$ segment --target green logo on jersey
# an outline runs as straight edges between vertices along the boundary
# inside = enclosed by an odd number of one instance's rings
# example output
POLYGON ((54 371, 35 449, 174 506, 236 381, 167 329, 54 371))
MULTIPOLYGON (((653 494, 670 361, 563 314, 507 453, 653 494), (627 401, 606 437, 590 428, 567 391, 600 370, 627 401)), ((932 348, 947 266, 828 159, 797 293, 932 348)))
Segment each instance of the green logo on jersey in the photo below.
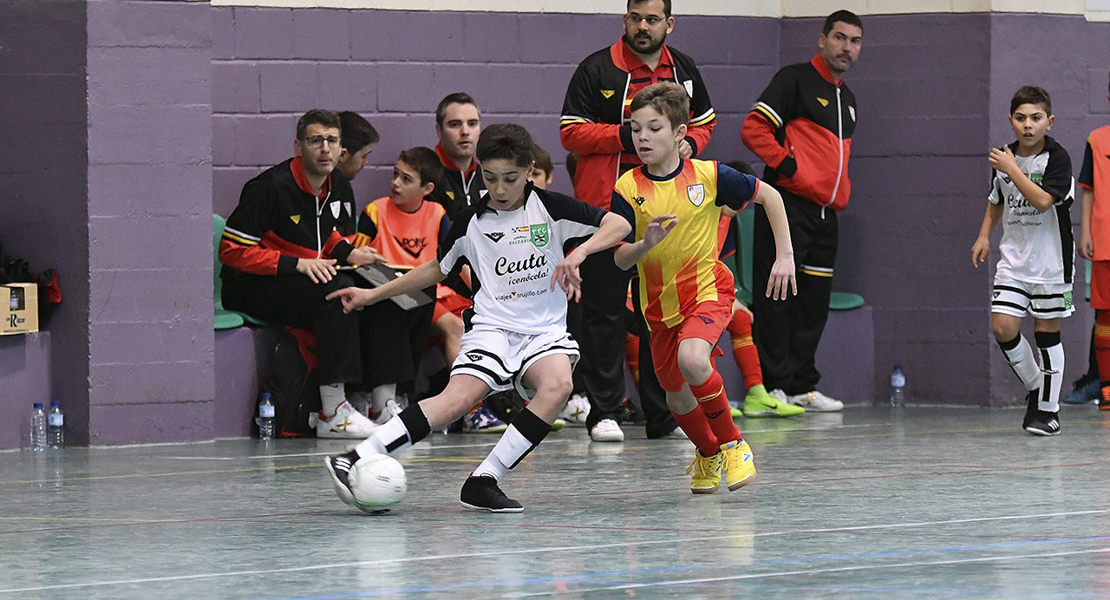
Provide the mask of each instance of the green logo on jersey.
POLYGON ((1042 181, 1043 177, 1043 173, 1031 173, 1029 176, 1030 180, 1035 184, 1040 185, 1042 181))
POLYGON ((546 246, 549 240, 548 231, 548 226, 545 222, 544 224, 530 224, 531 238, 532 243, 537 247, 542 247, 546 246))
POLYGON ((1064 309, 1067 310, 1071 309, 1073 306, 1073 300, 1072 291, 1068 291, 1064 292, 1063 297, 1064 295, 1064 309))

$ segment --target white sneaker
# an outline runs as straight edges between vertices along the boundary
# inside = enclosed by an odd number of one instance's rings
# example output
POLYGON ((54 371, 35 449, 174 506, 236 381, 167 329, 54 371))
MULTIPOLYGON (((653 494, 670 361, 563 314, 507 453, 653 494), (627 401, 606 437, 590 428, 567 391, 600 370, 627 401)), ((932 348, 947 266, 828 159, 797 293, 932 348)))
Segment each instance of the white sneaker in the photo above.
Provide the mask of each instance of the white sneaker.
POLYGON ((370 413, 372 408, 372 398, 370 392, 360 391, 355 391, 347 396, 347 400, 358 412, 364 416, 370 417, 370 413))
POLYGON ((381 425, 385 423, 402 412, 403 409, 396 400, 387 400, 385 407, 371 420, 377 425, 381 425))
POLYGON ((795 405, 802 406, 808 412, 837 412, 842 410, 844 405, 841 401, 829 397, 815 390, 804 394, 792 395, 788 397, 788 402, 795 405))
POLYGON ((562 412, 557 416, 564 420, 568 426, 585 426, 587 417, 590 410, 590 406, 587 396, 580 394, 574 394, 570 398, 562 412))
POLYGON ((788 395, 784 391, 784 390, 780 388, 769 391, 768 394, 781 402, 789 404, 790 402, 788 395))
POLYGON ((337 409, 335 414, 329 418, 319 415, 316 427, 316 433, 318 438, 363 439, 369 437, 377 427, 377 425, 357 411, 349 402, 345 401, 337 409))
POLYGON ((592 440, 596 442, 621 442, 625 439, 623 432, 616 421, 612 419, 602 419, 589 432, 592 440))

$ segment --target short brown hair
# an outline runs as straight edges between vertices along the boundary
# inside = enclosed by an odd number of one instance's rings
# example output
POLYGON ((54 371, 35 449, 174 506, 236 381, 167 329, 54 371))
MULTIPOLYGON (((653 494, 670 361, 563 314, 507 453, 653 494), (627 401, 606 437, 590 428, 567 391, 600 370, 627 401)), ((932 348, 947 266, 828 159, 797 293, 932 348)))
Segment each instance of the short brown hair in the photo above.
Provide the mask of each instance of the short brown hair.
POLYGON ((311 124, 318 124, 326 127, 339 129, 342 134, 342 129, 340 117, 334 112, 322 109, 312 109, 305 113, 298 121, 296 127, 296 140, 304 140, 307 134, 307 127, 311 124))
POLYGON ((1018 107, 1024 104, 1042 105, 1045 110, 1047 116, 1052 116, 1052 110, 1051 99, 1048 92, 1039 86, 1032 86, 1028 85, 1020 88, 1013 97, 1010 104, 1010 114, 1012 115, 1018 107))
POLYGON ((527 167, 531 165, 534 159, 534 143, 528 131, 522 126, 515 124, 500 123, 483 129, 478 140, 476 152, 479 162, 485 162, 489 160, 502 159, 508 160, 518 167, 527 167))
POLYGON ((684 89, 674 82, 659 82, 645 87, 636 94, 631 103, 630 112, 634 112, 649 105, 670 121, 672 128, 677 128, 681 125, 688 124, 690 115, 690 105, 689 98, 684 89))
POLYGON ((352 156, 368 145, 375 144, 380 140, 380 136, 374 127, 362 116, 352 111, 342 111, 338 113, 341 125, 341 144, 352 156))
POLYGON ((414 147, 402 151, 398 158, 398 162, 403 162, 414 169, 419 174, 421 186, 432 183, 438 186, 443 175, 443 167, 436 153, 427 147, 414 147))
POLYGON ((447 107, 451 104, 468 104, 473 105, 480 114, 480 109, 476 101, 468 94, 460 92, 456 92, 448 95, 441 100, 436 109, 436 124, 442 127, 445 117, 447 107))
POLYGON ((548 152, 538 145, 534 145, 533 150, 534 164, 535 168, 544 172, 546 176, 550 177, 553 176, 554 166, 550 155, 548 152))

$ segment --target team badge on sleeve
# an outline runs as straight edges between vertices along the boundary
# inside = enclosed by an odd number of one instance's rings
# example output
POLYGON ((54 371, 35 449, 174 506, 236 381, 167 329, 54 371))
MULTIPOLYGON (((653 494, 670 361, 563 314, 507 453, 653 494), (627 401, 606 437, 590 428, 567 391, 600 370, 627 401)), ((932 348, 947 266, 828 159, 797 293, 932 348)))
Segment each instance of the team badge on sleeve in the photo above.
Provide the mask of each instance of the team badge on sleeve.
POLYGON ((341 207, 341 203, 339 201, 335 201, 330 203, 330 209, 332 213, 334 218, 338 219, 340 214, 341 207))
POLYGON ((687 186, 688 200, 696 207, 700 207, 704 201, 705 197, 704 184, 697 184, 695 185, 687 186))

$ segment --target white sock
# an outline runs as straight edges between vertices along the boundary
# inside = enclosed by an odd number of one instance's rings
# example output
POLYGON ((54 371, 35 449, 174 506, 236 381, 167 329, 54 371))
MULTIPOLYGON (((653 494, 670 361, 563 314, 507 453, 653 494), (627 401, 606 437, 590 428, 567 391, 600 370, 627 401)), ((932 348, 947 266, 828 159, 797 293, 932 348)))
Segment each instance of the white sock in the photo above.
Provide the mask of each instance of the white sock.
POLYGON ((1062 385, 1062 378, 1065 362, 1065 356, 1062 343, 1057 343, 1051 346, 1039 348, 1043 366, 1041 374, 1041 392, 1038 402, 1038 410, 1049 412, 1059 412, 1059 398, 1062 385))
POLYGON ((513 425, 510 425, 506 430, 491 452, 481 464, 473 471, 472 476, 491 476, 497 481, 535 446, 513 425))
POLYGON ((371 406, 374 414, 378 414, 385 409, 387 401, 395 398, 396 394, 396 383, 377 385, 371 392, 371 406))
POLYGON ((354 448, 360 457, 364 457, 374 454, 387 454, 393 456, 405 449, 412 446, 410 435, 402 420, 399 416, 395 416, 374 431, 372 435, 354 448))
POLYGON ((1037 364, 1030 345, 1023 335, 1019 334, 1017 346, 1008 350, 1003 347, 1004 356, 1025 387, 1027 391, 1037 390, 1041 382, 1041 369, 1037 364))
POLYGON ((346 399, 345 397, 344 384, 338 382, 337 384, 323 385, 320 386, 320 392, 322 412, 325 416, 331 416, 335 414, 338 408, 346 399))

